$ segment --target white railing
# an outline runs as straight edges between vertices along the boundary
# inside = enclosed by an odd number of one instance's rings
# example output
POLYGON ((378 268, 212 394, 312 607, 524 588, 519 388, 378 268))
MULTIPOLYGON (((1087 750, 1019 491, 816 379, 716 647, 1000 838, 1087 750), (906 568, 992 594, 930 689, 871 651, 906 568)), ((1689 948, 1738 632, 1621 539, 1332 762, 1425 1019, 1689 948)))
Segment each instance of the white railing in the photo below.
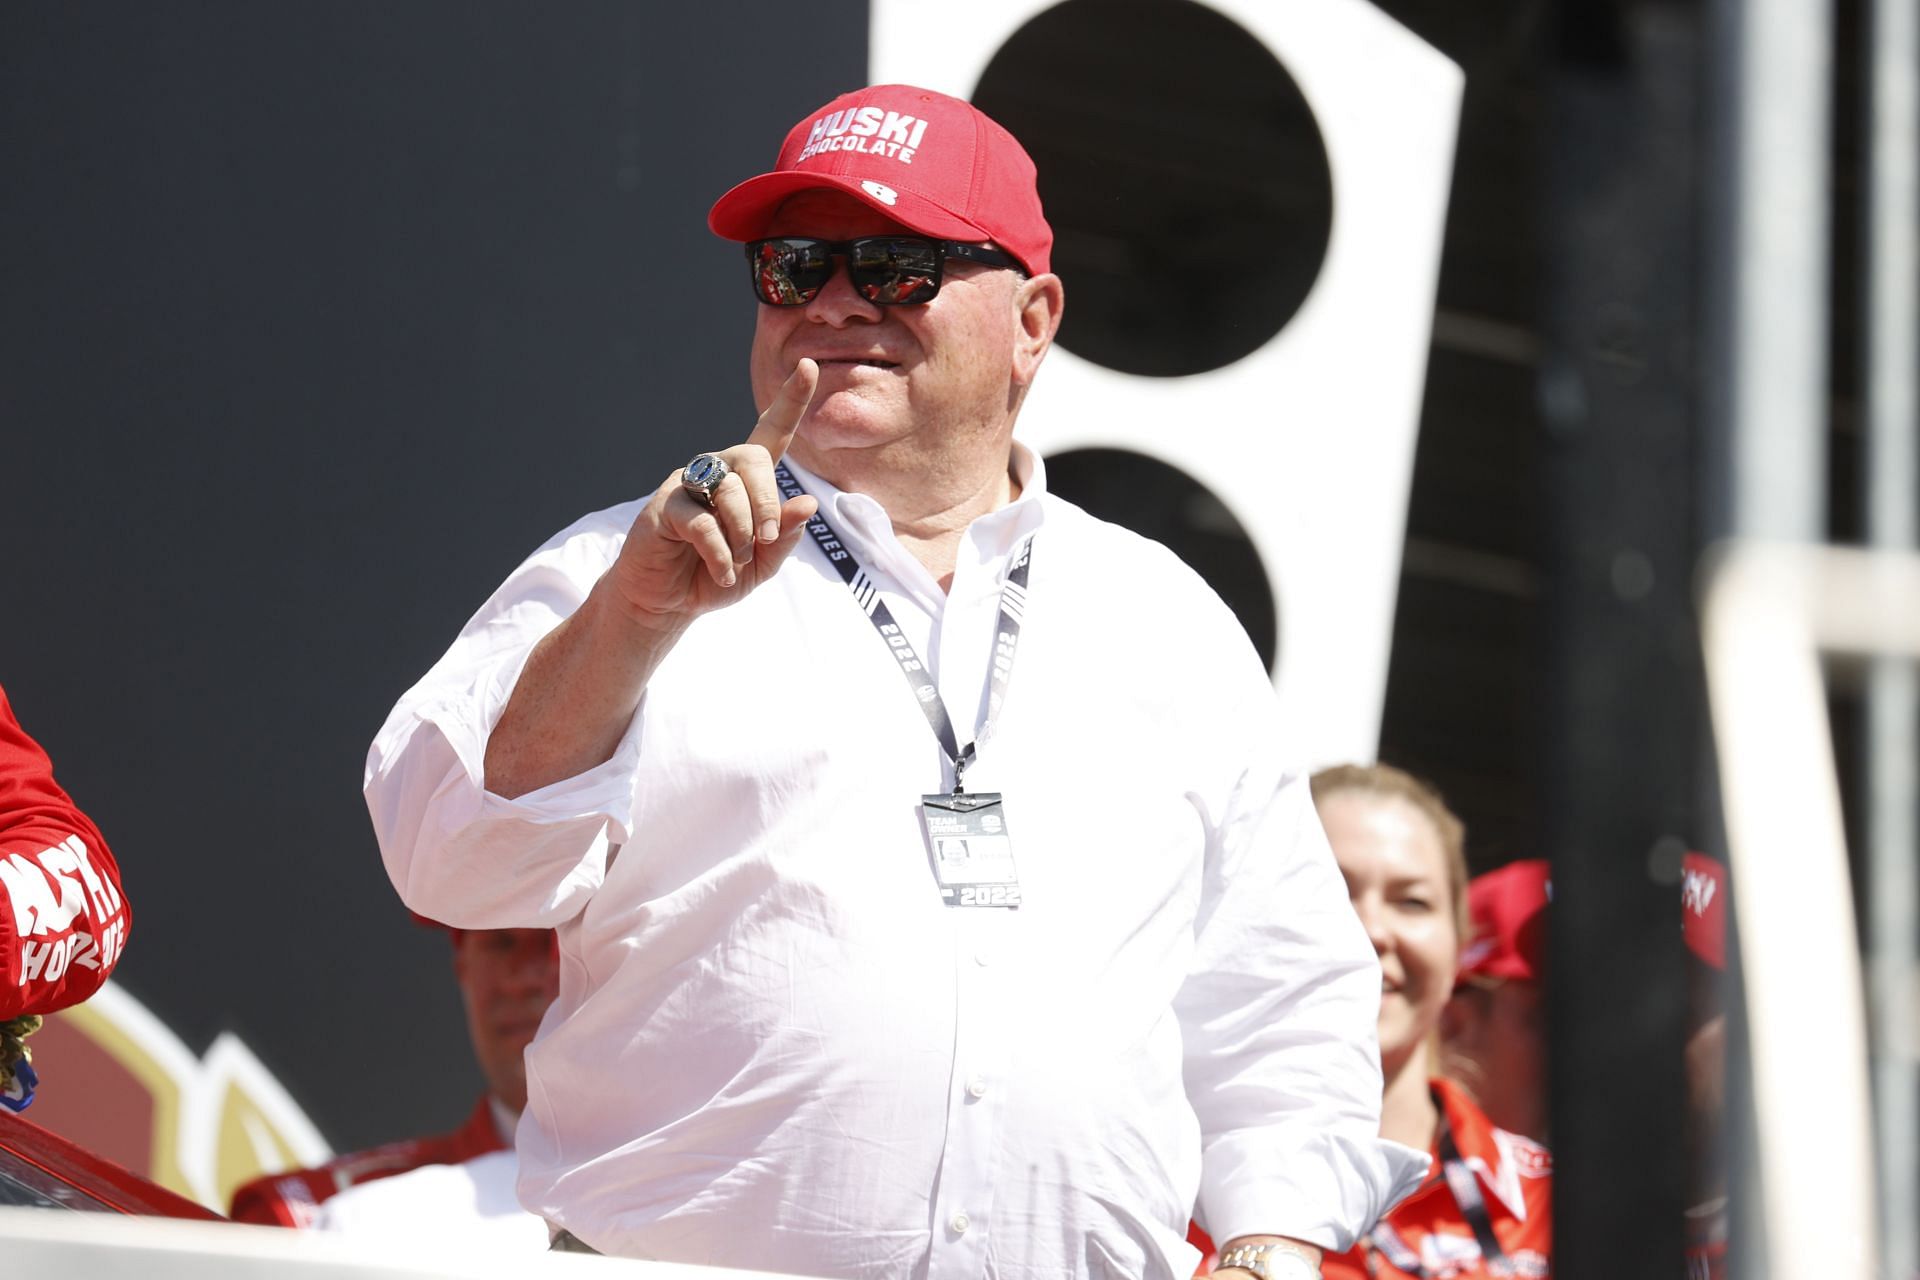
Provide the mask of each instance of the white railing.
POLYGON ((573 1254, 481 1252, 446 1244, 376 1245, 338 1235, 235 1224, 132 1217, 117 1214, 0 1207, 0 1252, 6 1275, 84 1280, 377 1280, 444 1280, 497 1277, 519 1280, 614 1280, 625 1275, 633 1280, 793 1280, 764 1273, 663 1263, 628 1261, 573 1254))
MULTIPOLYGON (((1881 1274, 1874 1228, 1876 1193, 1865 1006, 1859 946, 1822 664, 1826 656, 1920 659, 1920 555, 1794 545, 1734 544, 1715 553, 1703 582, 1703 638, 1748 1011, 1761 1197, 1752 1217, 1764 1237, 1770 1275, 1872 1278, 1881 1274)), ((1911 1162, 1917 1153, 1898 1149, 1888 1159, 1911 1162)), ((1905 1038, 1900 1028, 1882 1028, 1896 1044, 1905 1038)))

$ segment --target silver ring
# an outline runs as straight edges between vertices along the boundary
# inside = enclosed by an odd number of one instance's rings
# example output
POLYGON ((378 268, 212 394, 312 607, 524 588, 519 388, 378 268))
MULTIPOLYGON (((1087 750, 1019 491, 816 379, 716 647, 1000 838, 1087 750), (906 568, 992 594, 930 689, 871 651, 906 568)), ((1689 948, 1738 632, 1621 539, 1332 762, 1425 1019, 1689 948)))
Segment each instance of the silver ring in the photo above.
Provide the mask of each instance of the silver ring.
POLYGON ((732 471, 725 459, 713 453, 702 453, 695 456, 684 468, 681 477, 681 486, 693 498, 709 508, 713 506, 715 492, 732 471))

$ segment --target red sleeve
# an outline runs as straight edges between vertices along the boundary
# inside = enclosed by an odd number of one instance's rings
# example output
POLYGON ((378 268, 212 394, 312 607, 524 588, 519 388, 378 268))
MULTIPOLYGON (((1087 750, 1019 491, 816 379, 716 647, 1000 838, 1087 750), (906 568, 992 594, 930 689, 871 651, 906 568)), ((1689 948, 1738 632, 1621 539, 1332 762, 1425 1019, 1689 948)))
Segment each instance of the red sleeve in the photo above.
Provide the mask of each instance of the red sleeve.
POLYGON ((0 1019, 57 1010, 83 1001, 106 982, 125 944, 131 916, 122 895, 118 867, 97 828, 54 780, 49 756, 20 727, 0 689, 0 1019))
POLYGON ((336 1157, 323 1165, 256 1177, 235 1190, 228 1215, 232 1220, 274 1226, 305 1228, 313 1224, 321 1203, 349 1187, 406 1172, 430 1164, 456 1164, 504 1147, 487 1098, 483 1096, 462 1128, 452 1133, 392 1143, 336 1157))
POLYGON ((228 1216, 234 1221, 302 1229, 311 1224, 319 1204, 340 1189, 330 1169, 322 1168, 259 1177, 242 1185, 234 1192, 228 1216))

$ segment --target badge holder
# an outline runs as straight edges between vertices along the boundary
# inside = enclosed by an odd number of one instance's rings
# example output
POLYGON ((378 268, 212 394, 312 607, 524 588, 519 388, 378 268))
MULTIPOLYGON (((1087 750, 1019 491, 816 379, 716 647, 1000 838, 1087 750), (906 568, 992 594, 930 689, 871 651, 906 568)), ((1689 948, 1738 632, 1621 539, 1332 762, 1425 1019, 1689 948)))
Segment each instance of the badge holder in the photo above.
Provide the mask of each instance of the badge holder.
POLYGON ((953 794, 922 795, 920 810, 933 871, 943 900, 948 906, 1018 908, 1021 904, 1021 890, 1017 879, 1001 792, 964 793, 957 782, 953 794))

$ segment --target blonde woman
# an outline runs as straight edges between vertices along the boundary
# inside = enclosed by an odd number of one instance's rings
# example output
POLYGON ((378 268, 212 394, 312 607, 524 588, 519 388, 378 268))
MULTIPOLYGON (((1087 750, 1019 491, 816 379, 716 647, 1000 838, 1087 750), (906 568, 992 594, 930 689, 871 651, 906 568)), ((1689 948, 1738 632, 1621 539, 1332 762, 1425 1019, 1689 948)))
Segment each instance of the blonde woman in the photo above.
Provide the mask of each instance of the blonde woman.
POLYGON ((1544 1146, 1496 1127, 1461 1088, 1438 1075, 1437 1030, 1452 991, 1467 927, 1467 883, 1463 826, 1431 787, 1399 769, 1376 765, 1335 767, 1312 778, 1313 797, 1355 907, 1381 961, 1383 990, 1378 1025, 1384 1091, 1381 1136, 1431 1153, 1434 1167, 1427 1181, 1380 1222, 1359 1247, 1323 1262, 1325 1280, 1361 1280, 1366 1277, 1448 1280, 1500 1276, 1550 1276, 1551 1160, 1544 1146))

